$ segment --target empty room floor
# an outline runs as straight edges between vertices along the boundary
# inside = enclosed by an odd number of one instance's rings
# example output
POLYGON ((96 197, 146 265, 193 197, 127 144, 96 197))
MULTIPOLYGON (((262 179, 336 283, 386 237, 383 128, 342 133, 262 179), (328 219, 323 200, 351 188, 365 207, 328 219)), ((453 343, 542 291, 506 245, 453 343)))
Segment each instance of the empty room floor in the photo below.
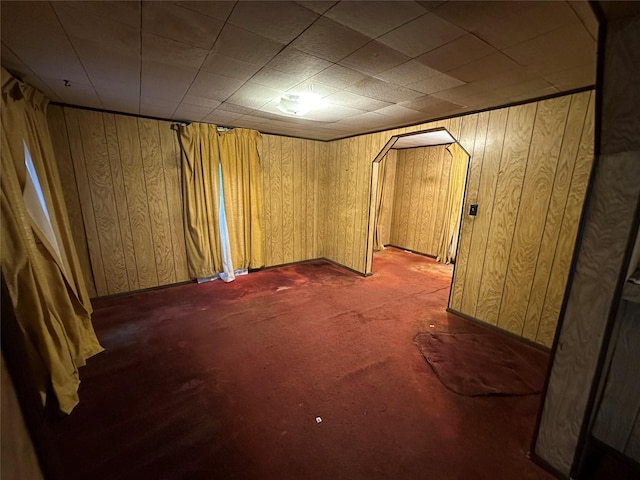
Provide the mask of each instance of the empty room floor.
POLYGON ((483 332, 487 329, 445 312, 453 268, 425 257, 390 248, 375 254, 373 276, 365 278, 323 260, 264 270, 237 278, 233 283, 190 284, 95 301, 94 326, 105 350, 81 369, 80 404, 69 417, 49 421, 67 479, 418 479, 540 479, 553 478, 527 458, 541 395, 465 397, 449 390, 441 383, 412 340, 418 332, 483 332))

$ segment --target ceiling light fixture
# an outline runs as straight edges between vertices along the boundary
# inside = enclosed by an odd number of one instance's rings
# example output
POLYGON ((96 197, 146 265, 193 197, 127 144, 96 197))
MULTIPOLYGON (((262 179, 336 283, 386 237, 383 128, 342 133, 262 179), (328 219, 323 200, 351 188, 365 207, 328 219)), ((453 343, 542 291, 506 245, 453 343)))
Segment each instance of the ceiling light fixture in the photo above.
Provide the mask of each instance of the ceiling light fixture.
POLYGON ((277 105, 277 109, 284 113, 289 115, 302 116, 308 113, 308 112, 322 107, 323 103, 319 95, 311 92, 307 92, 299 94, 285 94, 281 96, 277 105))

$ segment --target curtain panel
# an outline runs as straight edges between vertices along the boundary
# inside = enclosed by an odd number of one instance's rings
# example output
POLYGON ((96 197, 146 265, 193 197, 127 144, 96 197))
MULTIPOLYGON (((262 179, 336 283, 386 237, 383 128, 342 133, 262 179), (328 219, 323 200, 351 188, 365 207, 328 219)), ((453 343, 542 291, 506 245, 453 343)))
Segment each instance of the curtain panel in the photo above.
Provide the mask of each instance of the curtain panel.
POLYGON ((18 322, 18 331, 24 338, 15 340, 31 347, 24 349, 25 360, 35 372, 31 380, 44 404, 48 392, 52 391, 63 413, 70 413, 78 401, 77 393, 79 382, 78 367, 84 365, 87 358, 103 350, 96 338, 90 318, 92 310, 72 237, 46 118, 47 99, 37 90, 19 81, 2 68, 2 126, 1 177, 2 243, 1 258, 2 272, 18 322), (27 171, 27 156, 34 170, 27 171), (36 210, 45 214, 35 215, 36 210))
POLYGON ((449 181, 447 196, 446 214, 437 255, 437 261, 448 264, 455 261, 457 252, 464 193, 466 185, 467 173, 469 158, 468 154, 455 142, 446 149, 451 156, 451 161, 449 181))
POLYGON ((215 125, 194 123, 177 128, 183 165, 183 188, 185 227, 189 273, 192 278, 209 278, 224 271, 223 250, 221 243, 220 204, 220 193, 222 188, 224 204, 224 213, 233 268, 238 270, 263 267, 264 261, 263 223, 261 160, 258 151, 259 132, 245 129, 236 129, 220 132, 215 125))

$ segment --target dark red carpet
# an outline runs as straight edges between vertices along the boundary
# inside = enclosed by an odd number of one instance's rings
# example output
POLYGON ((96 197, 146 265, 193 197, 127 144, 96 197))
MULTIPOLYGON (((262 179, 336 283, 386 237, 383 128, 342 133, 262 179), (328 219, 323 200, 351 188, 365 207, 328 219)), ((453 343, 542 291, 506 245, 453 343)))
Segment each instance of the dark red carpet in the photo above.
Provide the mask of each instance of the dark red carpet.
POLYGON ((94 324, 105 350, 81 369, 80 404, 70 417, 51 422, 69 479, 192 479, 535 479, 552 478, 526 458, 533 430, 540 395, 513 397, 463 397, 444 388, 412 341, 418 331, 487 333, 485 329, 445 312, 452 268, 427 258, 390 249, 376 254, 373 277, 364 278, 322 260, 254 273, 227 284, 217 282, 180 286, 95 302, 94 324))
POLYGON ((491 395, 526 395, 539 393, 543 390, 545 369, 549 355, 535 348, 523 345, 517 340, 498 335, 491 333, 419 333, 415 338, 415 343, 438 377, 447 388, 459 394, 468 396, 491 395))

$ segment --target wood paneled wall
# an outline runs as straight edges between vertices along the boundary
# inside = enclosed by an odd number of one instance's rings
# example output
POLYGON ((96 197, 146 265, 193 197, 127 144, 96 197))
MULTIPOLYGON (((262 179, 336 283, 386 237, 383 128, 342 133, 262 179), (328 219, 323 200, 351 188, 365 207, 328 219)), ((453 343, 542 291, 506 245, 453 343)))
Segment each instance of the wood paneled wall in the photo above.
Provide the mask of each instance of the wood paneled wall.
MULTIPOLYGON (((260 148, 263 167, 266 266, 325 257, 358 272, 365 272, 372 161, 393 135, 445 126, 471 155, 464 213, 472 202, 480 204, 477 218, 464 215, 450 305, 452 309, 548 346, 551 342, 561 304, 592 159, 593 127, 593 94, 583 93, 326 143, 264 134, 260 148)), ((74 235, 91 293, 97 296, 135 290, 187 280, 181 200, 179 151, 175 135, 167 122, 54 106, 48 112, 74 235)), ((433 255, 436 234, 420 238, 438 214, 421 201, 431 193, 408 185, 397 188, 393 199, 400 216, 394 220, 398 236, 390 243, 433 255), (420 228, 409 228, 409 222, 419 223, 420 228)), ((399 178, 416 180, 435 171, 441 180, 446 169, 438 156, 426 159, 437 167, 417 171, 407 159, 398 163, 399 178)), ((420 149, 401 154, 415 159, 420 149)))
POLYGON ((131 291, 188 280, 183 226, 179 153, 176 136, 167 122, 58 106, 49 106, 49 122, 74 235, 90 294, 100 296, 131 291))
POLYGON ((446 214, 447 195, 451 162, 451 156, 444 146, 428 147, 398 150, 395 180, 395 194, 391 233, 391 244, 417 252, 434 256, 437 254, 446 214))
POLYGON ((490 112, 482 153, 475 144, 473 152, 482 155, 482 163, 473 161, 464 213, 470 203, 479 203, 478 216, 474 218, 464 215, 461 242, 450 304, 451 308, 541 344, 551 346, 562 301, 593 156, 594 95, 588 92, 490 112))
POLYGON ((322 160, 327 144, 323 142, 263 134, 260 151, 263 171, 265 232, 265 261, 267 266, 278 265, 321 257, 318 231, 320 227, 319 202, 319 178, 321 174, 322 160))
POLYGON ((449 308, 547 346, 552 342, 565 288, 593 157, 594 92, 582 93, 389 131, 330 142, 321 188, 320 211, 325 213, 321 231, 324 256, 359 272, 364 272, 371 161, 392 135, 445 126, 471 156, 458 254, 449 308), (478 216, 473 217, 466 215, 471 203, 479 204, 478 216))
MULTIPOLYGON (((189 280, 187 268, 184 235, 179 144, 169 122, 103 113, 69 107, 49 106, 49 123, 63 184, 65 199, 77 248, 90 295, 98 296, 131 291, 189 280)), ((260 149, 263 171, 265 231, 265 257, 266 267, 320 257, 319 179, 328 143, 263 134, 260 149)))

